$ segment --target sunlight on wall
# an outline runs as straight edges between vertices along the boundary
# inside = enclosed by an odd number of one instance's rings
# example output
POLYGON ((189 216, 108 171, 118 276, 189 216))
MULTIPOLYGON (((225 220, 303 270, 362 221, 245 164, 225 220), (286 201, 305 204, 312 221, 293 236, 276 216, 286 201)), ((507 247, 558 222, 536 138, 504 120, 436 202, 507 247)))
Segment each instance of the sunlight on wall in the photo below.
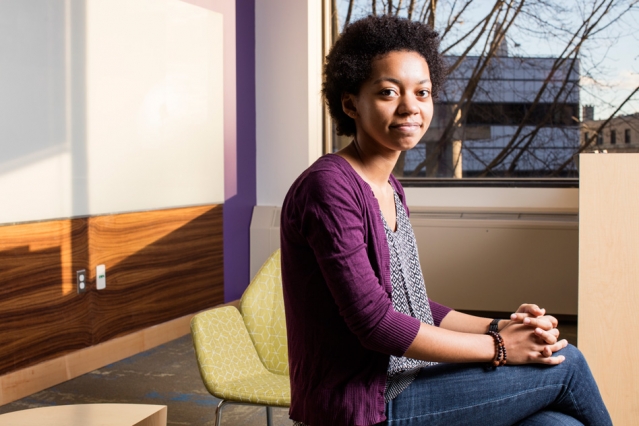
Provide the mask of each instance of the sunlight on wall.
POLYGON ((89 208, 91 212, 124 211, 165 207, 168 201, 175 206, 223 201, 223 130, 222 15, 193 5, 178 1, 141 0, 134 2, 126 0, 101 1, 93 0, 87 4, 87 121, 89 192, 89 208))
POLYGON ((224 202, 224 151, 223 14, 179 0, 88 0, 81 2, 62 0, 31 2, 9 0, 0 4, 0 102, 0 223, 6 223, 217 203, 224 202))

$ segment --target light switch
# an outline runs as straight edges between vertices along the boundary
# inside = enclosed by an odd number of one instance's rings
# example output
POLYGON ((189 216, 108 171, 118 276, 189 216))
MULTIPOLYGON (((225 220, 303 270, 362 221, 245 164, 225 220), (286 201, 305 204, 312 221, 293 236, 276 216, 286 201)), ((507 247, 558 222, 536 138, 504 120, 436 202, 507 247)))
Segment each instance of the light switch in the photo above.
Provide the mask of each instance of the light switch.
POLYGON ((104 264, 101 264, 96 266, 96 286, 97 290, 102 290, 106 288, 106 268, 104 264))

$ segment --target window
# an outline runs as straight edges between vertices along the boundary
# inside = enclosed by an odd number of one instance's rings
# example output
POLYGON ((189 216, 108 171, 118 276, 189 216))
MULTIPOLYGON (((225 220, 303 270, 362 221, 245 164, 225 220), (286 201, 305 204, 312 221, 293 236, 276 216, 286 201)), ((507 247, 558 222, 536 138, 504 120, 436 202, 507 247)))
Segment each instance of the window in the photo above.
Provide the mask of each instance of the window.
MULTIPOLYGON (((399 178, 415 186, 457 185, 453 181, 475 178, 475 182, 456 182, 461 185, 502 185, 497 182, 515 181, 503 185, 535 185, 547 178, 552 178, 557 186, 559 177, 576 183, 578 172, 576 161, 577 154, 603 144, 603 133, 594 119, 596 109, 602 108, 598 122, 605 119, 612 102, 597 98, 579 85, 584 81, 590 82, 592 60, 582 64, 578 56, 564 53, 578 51, 573 48, 584 41, 579 29, 583 22, 601 22, 595 25, 603 37, 607 30, 598 14, 579 16, 563 7, 559 0, 525 3, 519 15, 512 14, 513 9, 491 9, 486 2, 475 0, 460 2, 349 0, 333 0, 327 10, 330 15, 325 18, 327 47, 335 40, 346 24, 368 15, 391 14, 427 23, 435 28, 442 37, 441 47, 449 69, 448 77, 437 104, 431 126, 416 147, 402 154, 393 173, 399 178), (553 34, 560 27, 567 37, 557 39, 553 34), (585 143, 591 136, 594 140, 589 144, 585 143)), ((350 138, 337 135, 334 126, 327 120, 327 151, 335 152, 350 143, 350 138)))
POLYGON ((631 138, 630 129, 625 129, 624 134, 624 141, 626 144, 630 144, 631 142, 631 138))
POLYGON ((583 140, 584 145, 588 144, 590 140, 590 134, 589 132, 585 132, 584 137, 584 142, 583 140))
POLYGON ((610 133, 610 144, 614 145, 615 143, 616 145, 616 132, 615 130, 611 130, 610 133))

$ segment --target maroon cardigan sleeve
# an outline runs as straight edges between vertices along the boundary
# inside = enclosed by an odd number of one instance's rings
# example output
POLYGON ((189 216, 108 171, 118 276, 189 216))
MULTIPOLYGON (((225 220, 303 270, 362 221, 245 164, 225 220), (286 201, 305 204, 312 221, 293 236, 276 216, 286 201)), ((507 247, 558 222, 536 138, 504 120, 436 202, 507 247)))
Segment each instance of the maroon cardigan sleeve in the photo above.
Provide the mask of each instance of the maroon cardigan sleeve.
POLYGON ((441 322, 444 318, 452 309, 433 301, 429 297, 429 303, 431 311, 433 318, 434 324, 439 327, 441 322))

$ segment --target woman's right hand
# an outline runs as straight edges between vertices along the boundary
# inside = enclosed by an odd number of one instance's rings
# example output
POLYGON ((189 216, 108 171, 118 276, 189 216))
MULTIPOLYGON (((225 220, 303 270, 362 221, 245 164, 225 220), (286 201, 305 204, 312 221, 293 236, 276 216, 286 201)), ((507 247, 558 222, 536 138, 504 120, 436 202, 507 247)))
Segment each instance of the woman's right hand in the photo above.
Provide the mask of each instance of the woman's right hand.
POLYGON ((568 343, 566 339, 558 340, 554 333, 538 328, 533 329, 528 325, 516 322, 512 322, 505 327, 500 331, 507 351, 507 360, 508 364, 518 364, 539 363, 549 365, 557 365, 564 361, 564 356, 553 356, 554 353, 566 347, 568 343))

